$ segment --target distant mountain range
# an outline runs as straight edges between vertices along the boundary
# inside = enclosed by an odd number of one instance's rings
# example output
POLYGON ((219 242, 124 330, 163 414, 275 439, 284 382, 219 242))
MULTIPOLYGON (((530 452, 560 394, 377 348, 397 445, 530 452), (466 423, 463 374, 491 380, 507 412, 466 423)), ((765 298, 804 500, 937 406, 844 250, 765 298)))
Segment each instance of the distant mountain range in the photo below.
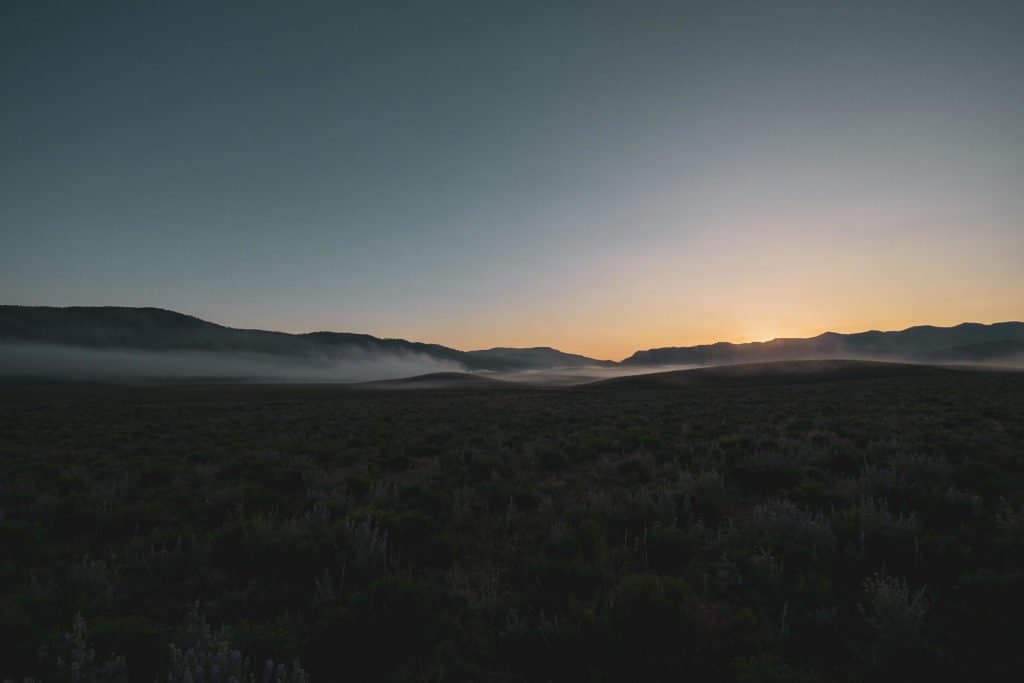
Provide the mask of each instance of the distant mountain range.
POLYGON ((484 350, 463 351, 440 345, 407 341, 403 339, 384 339, 364 334, 329 332, 315 332, 300 334, 231 328, 172 311, 155 308, 96 307, 35 307, 0 305, 0 344, 40 344, 92 349, 148 351, 181 351, 267 354, 291 358, 310 358, 365 357, 372 354, 413 355, 456 364, 473 371, 511 371, 553 368, 574 368, 615 363, 563 352, 547 347, 525 348, 496 348, 484 350))
POLYGON ((964 323, 953 327, 918 326, 899 331, 872 331, 849 334, 827 332, 812 338, 783 339, 739 344, 725 342, 687 347, 668 347, 639 351, 622 361, 623 365, 646 366, 671 365, 710 365, 802 359, 842 358, 911 361, 942 363, 995 361, 1024 357, 1024 322, 1004 322, 992 324, 964 323))
POLYGON ((785 339, 739 344, 724 342, 698 346, 657 348, 637 352, 619 363, 572 354, 548 347, 491 349, 464 351, 440 345, 351 333, 319 332, 300 334, 231 328, 172 311, 154 308, 0 306, 0 357, 5 348, 54 347, 111 352, 200 352, 205 357, 227 358, 242 355, 298 361, 324 362, 339 359, 363 359, 383 356, 423 359, 443 364, 439 369, 504 372, 594 367, 644 367, 674 365, 710 365, 802 359, 844 358, 911 361, 938 363, 1024 361, 1024 322, 1010 322, 991 324, 966 323, 948 328, 921 326, 893 332, 872 331, 853 334, 825 333, 809 339, 785 339))

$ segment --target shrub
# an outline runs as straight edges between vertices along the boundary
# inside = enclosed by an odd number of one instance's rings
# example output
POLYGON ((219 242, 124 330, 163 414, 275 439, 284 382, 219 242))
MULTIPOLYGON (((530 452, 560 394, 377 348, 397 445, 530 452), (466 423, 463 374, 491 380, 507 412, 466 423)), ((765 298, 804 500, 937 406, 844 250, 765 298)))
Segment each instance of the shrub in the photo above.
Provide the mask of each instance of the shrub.
POLYGON ((777 451, 757 451, 741 459, 736 465, 733 472, 733 478, 740 484, 748 489, 763 492, 774 491, 793 487, 801 480, 803 469, 802 464, 796 461, 795 456, 777 451))
POLYGON ((646 540, 646 549, 648 564, 655 571, 672 573, 679 572, 690 557, 694 549, 694 542, 690 534, 677 527, 657 524, 649 531, 646 540))
POLYGON ((93 646, 87 623, 80 613, 74 617, 71 631, 65 634, 52 665, 48 660, 48 652, 41 652, 42 665, 48 674, 55 673, 57 678, 72 683, 126 683, 128 679, 125 658, 116 655, 104 660, 99 659, 93 646))
POLYGON ((198 603, 189 611, 178 635, 183 645, 171 643, 168 674, 160 679, 169 683, 191 683, 201 681, 208 683, 261 683, 307 683, 308 679, 302 667, 297 661, 288 665, 268 659, 261 668, 232 646, 224 629, 216 633, 211 629, 198 603))
POLYGON ((996 518, 997 537, 999 545, 1011 562, 1017 562, 1024 558, 1024 504, 1016 508, 1004 500, 996 518))
POLYGON ((785 556, 799 560, 815 560, 833 550, 835 543, 835 537, 824 515, 803 510, 788 500, 771 500, 754 506, 747 524, 747 529, 753 545, 777 550, 785 556))
POLYGON ((342 527, 343 533, 344 550, 347 566, 358 572, 375 572, 383 570, 387 566, 388 550, 388 532, 379 527, 373 518, 368 517, 361 519, 347 519, 342 527))
POLYGON ((859 560, 884 560, 887 565, 910 568, 915 564, 918 552, 917 541, 920 525, 916 515, 891 512, 885 499, 866 498, 859 501, 855 506, 834 512, 831 521, 835 533, 844 544, 847 552, 859 560))
POLYGON ((610 663, 613 670, 639 680, 657 678, 670 672, 682 672, 693 653, 693 641, 697 623, 696 602, 689 585, 681 579, 650 574, 633 574, 623 578, 611 595, 605 616, 610 642, 614 644, 614 653, 610 663))
POLYGON ((734 666, 737 683, 812 683, 813 677, 790 664, 780 657, 770 654, 762 654, 738 660, 734 666))
POLYGON ((876 574, 863 581, 864 602, 860 606, 861 612, 880 640, 889 644, 901 643, 906 644, 914 642, 920 638, 922 626, 930 605, 923 587, 915 590, 910 588, 904 579, 876 574))

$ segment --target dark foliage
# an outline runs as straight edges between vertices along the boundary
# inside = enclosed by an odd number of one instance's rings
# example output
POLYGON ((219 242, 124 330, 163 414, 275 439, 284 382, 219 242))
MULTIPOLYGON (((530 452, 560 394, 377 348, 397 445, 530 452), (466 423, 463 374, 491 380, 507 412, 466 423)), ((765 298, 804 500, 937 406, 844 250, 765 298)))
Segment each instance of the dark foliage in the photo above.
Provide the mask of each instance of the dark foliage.
POLYGON ((203 665, 305 681, 296 668, 261 663, 299 661, 312 681, 724 681, 1001 680, 1024 665, 1017 635, 1024 599, 1024 375, 964 372, 762 384, 655 388, 358 392, 329 387, 6 385, 0 394, 0 672, 15 679, 70 680, 69 661, 79 661, 95 680, 167 681, 203 665))

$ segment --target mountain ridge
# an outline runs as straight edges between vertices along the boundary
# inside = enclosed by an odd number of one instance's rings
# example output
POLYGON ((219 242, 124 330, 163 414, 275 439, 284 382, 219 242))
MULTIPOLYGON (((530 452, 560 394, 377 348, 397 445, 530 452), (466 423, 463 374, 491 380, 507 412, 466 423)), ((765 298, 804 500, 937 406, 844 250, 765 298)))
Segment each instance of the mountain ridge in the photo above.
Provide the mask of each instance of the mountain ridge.
POLYGON ((397 338, 383 338, 361 333, 322 331, 295 333, 230 327, 175 311, 152 307, 81 306, 59 307, 0 305, 0 344, 43 344, 107 350, 246 352, 301 358, 359 353, 414 354, 461 365, 472 371, 510 371, 554 367, 580 367, 588 365, 608 365, 614 362, 564 352, 548 347, 513 348, 505 347, 471 351, 464 351, 437 344, 418 342, 397 338))
MULTIPOLYGON (((621 365, 646 366, 678 364, 697 365, 778 360, 791 360, 800 358, 875 357, 897 360, 926 360, 934 362, 956 362, 966 355, 973 356, 974 346, 1000 344, 997 348, 1013 356, 1017 355, 1016 343, 1024 343, 1024 322, 1006 321, 990 324, 967 322, 948 327, 918 325, 895 331, 872 330, 854 333, 825 332, 808 338, 777 338, 769 341, 740 343, 722 342, 690 346, 661 347, 638 351, 621 361, 621 365)), ((989 359, 997 359, 1005 354, 990 352, 989 359)))
POLYGON ((153 307, 83 306, 57 307, 0 305, 0 344, 42 344, 106 350, 241 352, 295 358, 327 358, 375 353, 422 356, 460 366, 474 372, 500 372, 590 367, 645 367, 671 365, 705 365, 821 358, 867 358, 940 363, 971 362, 998 362, 1005 359, 1024 360, 1024 323, 1011 321, 987 324, 968 322, 949 327, 918 325, 895 331, 870 330, 856 333, 825 332, 809 338, 777 338, 769 341, 738 343, 721 341, 710 344, 660 347, 638 351, 618 362, 561 351, 549 346, 488 348, 465 351, 442 345, 352 332, 317 331, 298 333, 231 327, 175 311, 153 307))

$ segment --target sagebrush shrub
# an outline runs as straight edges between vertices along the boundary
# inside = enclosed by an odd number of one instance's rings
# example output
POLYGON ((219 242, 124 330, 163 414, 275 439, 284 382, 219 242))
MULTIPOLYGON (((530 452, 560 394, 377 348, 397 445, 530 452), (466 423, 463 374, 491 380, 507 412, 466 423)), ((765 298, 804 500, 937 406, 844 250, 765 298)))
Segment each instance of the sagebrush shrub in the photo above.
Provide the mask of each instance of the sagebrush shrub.
POLYGON ((868 623, 874 630, 881 641, 888 643, 908 643, 918 638, 930 605, 925 588, 912 589, 904 579, 876 574, 864 580, 863 585, 864 601, 860 606, 860 611, 868 623))

